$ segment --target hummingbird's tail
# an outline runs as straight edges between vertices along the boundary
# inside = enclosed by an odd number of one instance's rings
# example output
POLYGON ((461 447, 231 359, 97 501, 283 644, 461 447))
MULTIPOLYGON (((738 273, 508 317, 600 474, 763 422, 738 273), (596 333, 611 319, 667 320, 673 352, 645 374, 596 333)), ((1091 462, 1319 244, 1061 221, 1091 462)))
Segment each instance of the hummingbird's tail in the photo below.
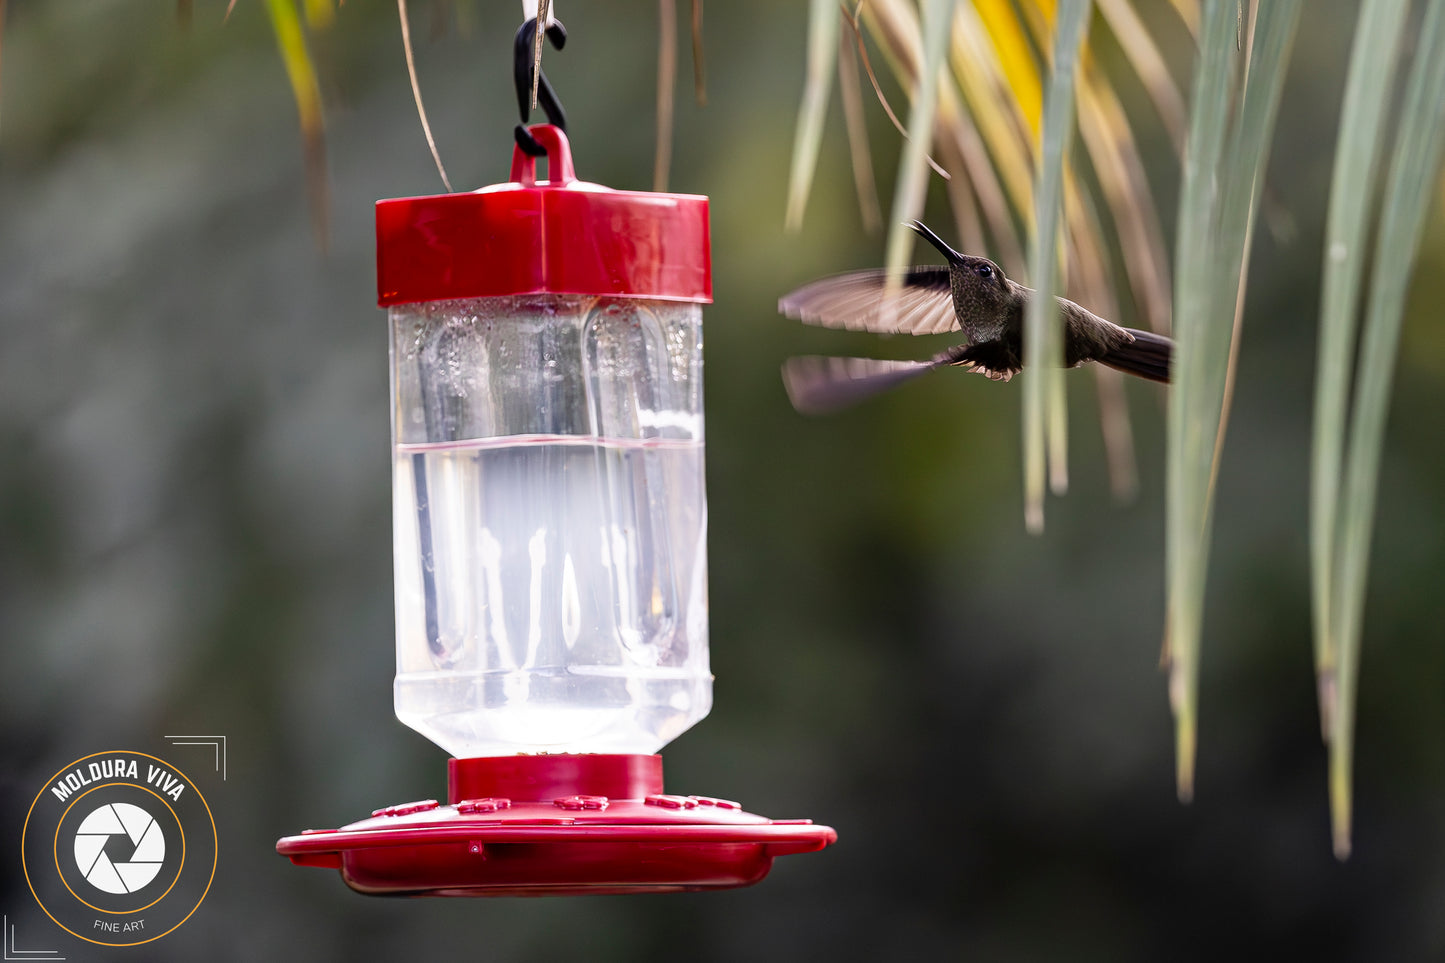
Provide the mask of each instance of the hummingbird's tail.
POLYGON ((1113 349, 1098 359, 1101 363, 1132 375, 1167 384, 1171 379, 1173 342, 1169 338, 1149 332, 1133 329, 1125 329, 1133 337, 1133 341, 1113 349))
POLYGON ((821 414, 839 410, 927 373, 939 365, 938 361, 902 361, 836 357, 803 356, 790 358, 783 364, 782 373, 785 389, 795 409, 804 414, 821 414))

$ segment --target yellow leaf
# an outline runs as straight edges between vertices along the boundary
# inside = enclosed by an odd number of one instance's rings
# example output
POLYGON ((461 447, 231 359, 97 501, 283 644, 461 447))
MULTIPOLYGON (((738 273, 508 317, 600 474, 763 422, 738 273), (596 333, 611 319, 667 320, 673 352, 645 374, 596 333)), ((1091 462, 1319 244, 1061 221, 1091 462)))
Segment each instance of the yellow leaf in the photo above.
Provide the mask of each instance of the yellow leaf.
POLYGON ((307 26, 314 30, 323 30, 331 26, 335 18, 335 9, 331 0, 304 0, 304 9, 307 26))
POLYGON ((1027 124, 1031 137, 1037 139, 1042 113, 1042 92, 1037 61, 1010 0, 974 0, 973 5, 991 40, 1004 77, 1027 124))

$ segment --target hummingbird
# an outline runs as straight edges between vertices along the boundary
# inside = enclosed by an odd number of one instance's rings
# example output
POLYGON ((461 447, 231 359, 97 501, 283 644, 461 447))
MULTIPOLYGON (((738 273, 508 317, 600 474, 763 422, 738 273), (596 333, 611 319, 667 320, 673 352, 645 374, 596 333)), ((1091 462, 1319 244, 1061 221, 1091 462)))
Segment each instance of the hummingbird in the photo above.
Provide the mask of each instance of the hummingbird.
MULTIPOLYGON (((806 323, 885 334, 904 333, 922 335, 961 332, 965 340, 926 360, 909 361, 832 357, 794 357, 783 365, 783 378, 790 400, 798 411, 811 414, 840 409, 939 368, 952 367, 986 376, 993 381, 1007 381, 1022 368, 1024 308, 1035 292, 1007 278, 997 264, 986 258, 959 253, 917 219, 907 225, 938 249, 948 264, 913 267, 903 273, 899 293, 885 300, 886 271, 864 270, 820 279, 793 291, 778 301, 780 314, 806 323)), ((1058 299, 1064 322, 1064 361, 1068 368, 1096 361, 1132 375, 1168 384, 1173 344, 1167 337, 1117 325, 1062 297, 1058 299)))

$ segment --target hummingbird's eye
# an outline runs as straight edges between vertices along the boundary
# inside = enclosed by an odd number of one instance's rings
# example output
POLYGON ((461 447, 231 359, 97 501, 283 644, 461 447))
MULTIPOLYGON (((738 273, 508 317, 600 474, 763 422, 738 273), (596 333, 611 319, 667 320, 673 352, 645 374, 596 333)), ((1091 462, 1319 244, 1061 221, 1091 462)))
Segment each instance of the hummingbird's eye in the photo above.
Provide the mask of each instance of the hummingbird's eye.
POLYGON ((978 276, 985 279, 991 278, 993 276, 994 272, 991 266, 986 264, 978 266, 975 270, 978 276))

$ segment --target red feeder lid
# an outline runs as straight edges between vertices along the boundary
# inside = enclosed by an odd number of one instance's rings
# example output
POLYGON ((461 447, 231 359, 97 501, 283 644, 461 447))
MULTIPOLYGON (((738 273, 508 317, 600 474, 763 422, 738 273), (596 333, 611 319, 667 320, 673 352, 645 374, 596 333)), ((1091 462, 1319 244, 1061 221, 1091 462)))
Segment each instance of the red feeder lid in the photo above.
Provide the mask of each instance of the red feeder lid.
POLYGON ((443 299, 540 293, 623 296, 694 302, 712 301, 707 197, 702 196, 614 190, 576 179, 567 137, 553 125, 535 125, 528 129, 547 152, 549 180, 536 180, 536 159, 514 147, 510 182, 471 192, 378 201, 376 209, 378 300, 380 306, 443 299))
POLYGON ((836 840, 836 832, 807 820, 772 820, 742 811, 738 803, 711 797, 664 794, 660 755, 544 755, 449 760, 449 805, 429 799, 376 810, 372 817, 335 830, 312 830, 277 841, 277 851, 299 865, 339 869, 346 884, 358 892, 377 895, 499 896, 652 893, 727 888, 754 884, 766 876, 776 856, 821 850, 836 840))

